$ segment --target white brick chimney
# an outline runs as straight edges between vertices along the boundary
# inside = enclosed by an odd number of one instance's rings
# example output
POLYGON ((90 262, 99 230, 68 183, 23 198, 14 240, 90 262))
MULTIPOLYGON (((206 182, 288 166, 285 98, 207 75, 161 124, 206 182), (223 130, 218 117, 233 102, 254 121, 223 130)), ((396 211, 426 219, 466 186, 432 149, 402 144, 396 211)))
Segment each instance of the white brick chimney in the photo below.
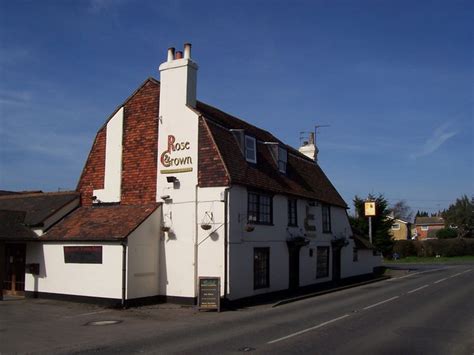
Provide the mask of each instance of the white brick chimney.
POLYGON ((196 104, 197 65, 191 58, 191 44, 187 43, 184 46, 184 58, 183 52, 179 51, 175 52, 175 48, 168 48, 167 61, 159 66, 161 87, 160 92, 160 105, 186 105, 195 108, 196 104))
POLYGON ((305 155, 311 159, 317 164, 317 159, 319 151, 315 143, 315 136, 314 132, 310 132, 309 135, 308 140, 303 142, 303 145, 298 149, 301 153, 305 155))

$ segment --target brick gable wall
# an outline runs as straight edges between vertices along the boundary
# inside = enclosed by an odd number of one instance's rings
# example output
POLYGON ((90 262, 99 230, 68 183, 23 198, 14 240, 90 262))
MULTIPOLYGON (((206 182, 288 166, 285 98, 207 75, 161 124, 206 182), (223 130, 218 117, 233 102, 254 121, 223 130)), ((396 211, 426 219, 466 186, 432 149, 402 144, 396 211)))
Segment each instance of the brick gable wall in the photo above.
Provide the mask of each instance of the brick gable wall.
MULTIPOLYGON (((159 108, 159 83, 148 79, 124 104, 122 163, 121 204, 126 205, 156 203, 157 162, 158 122, 159 108)), ((105 161, 106 139, 106 125, 104 125, 97 134, 76 189, 81 193, 82 206, 92 206, 93 190, 104 189, 105 161)))
POLYGON ((230 181, 228 173, 204 118, 199 118, 199 133, 198 144, 199 148, 198 153, 198 185, 201 187, 211 187, 226 186, 230 185, 230 181))
POLYGON ((105 163, 106 133, 106 126, 104 125, 97 134, 85 165, 76 190, 80 192, 81 196, 81 202, 83 206, 88 206, 92 205, 93 189, 104 189, 105 163))
POLYGON ((140 88, 124 106, 125 117, 124 122, 123 152, 122 159, 122 181, 121 204, 146 204, 156 202, 157 162, 158 130, 159 102, 159 83, 149 80, 140 88))

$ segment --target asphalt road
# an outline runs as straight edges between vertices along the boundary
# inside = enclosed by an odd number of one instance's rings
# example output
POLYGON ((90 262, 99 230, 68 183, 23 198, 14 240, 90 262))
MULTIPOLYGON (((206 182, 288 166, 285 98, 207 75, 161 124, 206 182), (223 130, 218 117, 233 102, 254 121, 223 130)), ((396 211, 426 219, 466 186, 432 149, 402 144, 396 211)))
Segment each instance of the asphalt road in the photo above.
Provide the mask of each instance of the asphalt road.
POLYGON ((415 270, 393 279, 320 296, 273 308, 268 305, 221 313, 199 312, 189 309, 143 308, 125 311, 71 308, 66 312, 46 303, 41 305, 45 311, 38 313, 31 311, 32 323, 20 325, 28 315, 19 316, 10 308, 1 305, 0 312, 5 311, 11 322, 0 321, 0 352, 87 353, 166 353, 213 354, 246 352, 280 354, 304 353, 313 354, 474 354, 474 265, 458 265, 450 266, 434 265, 415 270), (121 320, 119 324, 99 327, 85 326, 90 320, 121 320), (48 308, 52 314, 49 322, 45 313, 48 308), (38 330, 38 324, 50 325, 38 330))

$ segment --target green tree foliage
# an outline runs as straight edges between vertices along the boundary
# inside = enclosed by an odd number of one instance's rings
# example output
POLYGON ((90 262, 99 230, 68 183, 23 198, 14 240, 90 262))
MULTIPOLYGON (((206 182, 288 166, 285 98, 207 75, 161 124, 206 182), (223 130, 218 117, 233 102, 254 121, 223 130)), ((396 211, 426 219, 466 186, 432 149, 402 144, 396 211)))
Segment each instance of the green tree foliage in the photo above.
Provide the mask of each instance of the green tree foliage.
MULTIPOLYGON (((392 225, 392 219, 388 218, 390 212, 387 201, 381 193, 376 197, 369 194, 369 199, 374 200, 376 205, 376 216, 372 218, 372 227, 373 243, 377 250, 381 251, 384 256, 391 256, 393 245, 393 241, 390 234, 390 230, 392 225)), ((350 218, 351 225, 356 229, 368 236, 369 230, 369 224, 368 219, 364 214, 364 205, 365 199, 355 196, 354 200, 355 216, 350 218)))
POLYGON ((444 229, 439 229, 436 233, 436 237, 439 239, 447 239, 456 238, 457 236, 457 230, 452 228, 442 228, 444 229))
POLYGON ((420 211, 418 210, 415 216, 416 217, 429 217, 429 216, 428 212, 424 211, 420 211))
POLYGON ((446 226, 450 226, 453 225, 457 227, 458 235, 462 237, 468 234, 474 229, 474 196, 470 199, 465 195, 460 198, 456 199, 455 203, 450 205, 448 209, 443 212, 442 215, 445 221, 446 226))

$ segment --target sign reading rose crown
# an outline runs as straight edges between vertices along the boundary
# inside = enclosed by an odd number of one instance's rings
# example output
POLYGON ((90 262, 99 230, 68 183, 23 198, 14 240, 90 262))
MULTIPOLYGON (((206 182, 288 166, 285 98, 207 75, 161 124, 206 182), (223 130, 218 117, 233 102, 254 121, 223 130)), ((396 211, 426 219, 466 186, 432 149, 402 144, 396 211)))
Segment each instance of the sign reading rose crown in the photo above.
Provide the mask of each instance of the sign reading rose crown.
POLYGON ((192 166, 192 157, 188 155, 189 156, 184 156, 178 153, 188 151, 190 148, 190 143, 187 141, 177 142, 175 136, 171 135, 168 135, 167 145, 167 149, 161 154, 160 159, 161 165, 168 169, 161 169, 160 172, 164 174, 178 173, 183 172, 190 172, 193 170, 192 166))

